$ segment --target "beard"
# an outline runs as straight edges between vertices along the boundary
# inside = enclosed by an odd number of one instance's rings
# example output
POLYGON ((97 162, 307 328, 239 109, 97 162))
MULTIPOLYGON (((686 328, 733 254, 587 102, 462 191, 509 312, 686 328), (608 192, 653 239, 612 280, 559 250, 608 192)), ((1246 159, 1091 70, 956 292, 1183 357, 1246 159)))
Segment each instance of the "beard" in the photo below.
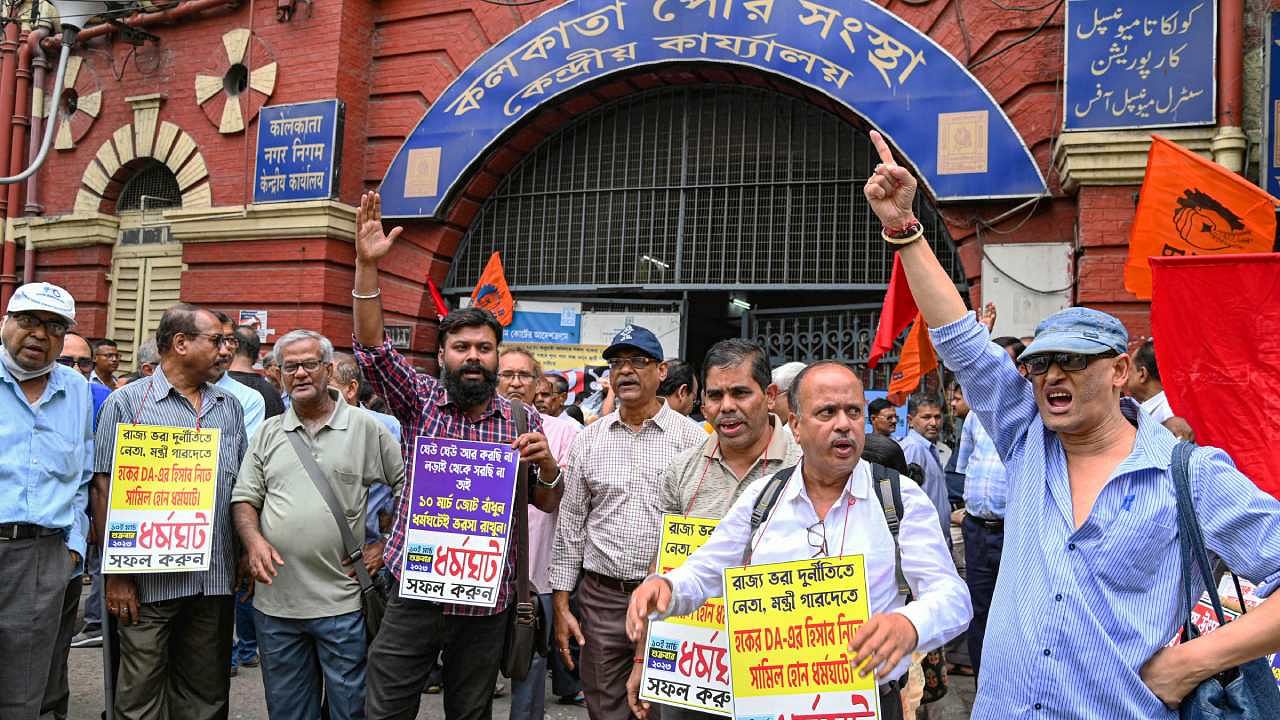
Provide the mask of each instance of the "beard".
POLYGON ((469 408, 488 402, 495 393, 497 385, 497 374, 479 363, 466 363, 454 369, 445 368, 442 380, 450 400, 462 408, 469 408), (469 380, 462 377, 463 372, 480 372, 483 376, 483 380, 469 380))

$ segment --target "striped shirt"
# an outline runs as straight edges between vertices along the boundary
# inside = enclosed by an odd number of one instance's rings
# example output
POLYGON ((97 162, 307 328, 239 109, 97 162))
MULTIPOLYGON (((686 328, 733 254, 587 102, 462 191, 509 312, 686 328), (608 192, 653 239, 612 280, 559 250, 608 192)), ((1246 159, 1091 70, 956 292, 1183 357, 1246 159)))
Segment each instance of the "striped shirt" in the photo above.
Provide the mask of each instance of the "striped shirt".
MULTIPOLYGON (((1060 439, 1042 424, 1031 384, 1018 373, 1012 361, 970 314, 930 333, 941 360, 958 376, 972 410, 990 434, 1008 472, 1008 501, 1001 567, 987 627, 981 675, 972 716, 975 720, 1021 718, 1155 718, 1174 720, 1178 714, 1165 708, 1139 678, 1139 669, 1172 638, 1186 613, 1181 600, 1182 585, 1175 492, 1169 467, 1176 438, 1125 398, 1120 407, 1138 429, 1132 453, 1113 471, 1083 525, 1075 527, 1066 457, 1060 439)), ((1190 464, 1191 492, 1208 547, 1242 576, 1261 585, 1264 596, 1280 584, 1280 502, 1257 489, 1220 449, 1197 448, 1190 464)))
POLYGON ((202 572, 134 574, 141 603, 151 603, 200 595, 231 595, 236 560, 235 543, 229 508, 233 487, 247 446, 242 408, 235 398, 217 386, 206 384, 200 390, 199 419, 189 400, 170 384, 159 365, 151 376, 131 383, 113 392, 104 403, 99 417, 95 440, 94 472, 111 476, 113 465, 117 423, 194 428, 216 428, 220 430, 220 440, 210 570, 202 572))
POLYGON ((950 543, 950 502, 943 462, 936 446, 913 428, 899 443, 903 450, 907 463, 919 465, 925 472, 925 480, 921 486, 935 508, 938 515, 940 529, 945 539, 950 543))
MULTIPOLYGON (((430 376, 416 371, 386 338, 381 346, 364 346, 353 335, 353 348, 356 359, 376 393, 383 397, 391 413, 401 424, 404 436, 401 445, 409 478, 414 470, 411 461, 417 437, 434 437, 509 444, 518 436, 509 400, 495 394, 477 420, 472 421, 461 408, 451 401, 442 383, 430 376)), ((514 594, 515 541, 509 543, 496 604, 492 607, 441 604, 445 614, 463 616, 485 616, 504 612, 514 594)), ((395 577, 399 579, 412 493, 404 490, 397 501, 392 529, 384 550, 384 562, 395 577)), ((542 433, 542 418, 530 408, 528 415, 528 431, 542 433)), ((530 466, 530 478, 536 477, 537 468, 530 466)))
POLYGON ((1007 487, 1005 468, 990 436, 984 429, 976 413, 971 413, 965 418, 957 456, 956 472, 964 476, 964 499, 966 512, 977 517, 992 520, 1003 518, 1005 514, 1007 487))
POLYGON ((552 558, 550 582, 555 591, 573 591, 582 569, 620 580, 645 579, 655 559, 661 525, 660 500, 660 476, 678 453, 702 445, 708 438, 701 425, 673 410, 664 401, 657 415, 644 421, 638 431, 624 424, 617 410, 582 429, 564 463, 564 489, 552 558))

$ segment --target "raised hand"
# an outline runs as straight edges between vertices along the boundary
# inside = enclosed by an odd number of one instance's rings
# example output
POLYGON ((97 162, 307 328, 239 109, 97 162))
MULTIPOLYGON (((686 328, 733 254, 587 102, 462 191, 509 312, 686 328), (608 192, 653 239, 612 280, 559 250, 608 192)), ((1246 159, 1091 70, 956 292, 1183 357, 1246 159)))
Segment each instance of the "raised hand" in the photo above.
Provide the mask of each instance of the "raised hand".
POLYGON ((873 211, 886 228, 900 228, 915 220, 913 209, 913 201, 917 186, 917 179, 907 170, 897 165, 888 146, 879 132, 872 130, 869 135, 881 161, 876 167, 864 188, 864 193, 868 200, 873 211))
POLYGON ((993 333, 997 315, 996 305, 992 302, 987 302, 982 308, 978 315, 978 319, 979 323, 985 326, 989 333, 993 333))
POLYGON ((388 253, 393 243, 403 230, 400 226, 393 228, 389 234, 384 233, 381 217, 381 202, 379 192, 364 192, 357 212, 355 249, 358 261, 376 263, 388 253))

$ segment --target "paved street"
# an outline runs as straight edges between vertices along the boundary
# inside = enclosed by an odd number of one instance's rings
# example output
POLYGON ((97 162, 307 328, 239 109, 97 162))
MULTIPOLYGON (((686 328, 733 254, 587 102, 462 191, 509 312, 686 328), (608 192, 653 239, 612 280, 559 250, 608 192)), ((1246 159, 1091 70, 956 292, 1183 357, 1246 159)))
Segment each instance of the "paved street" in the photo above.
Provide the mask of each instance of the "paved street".
MULTIPOLYGON (((98 720, 103 709, 102 666, 102 649, 73 649, 70 656, 71 698, 70 720, 98 720)), ((230 720, 268 720, 264 698, 260 668, 241 668, 238 676, 232 679, 230 720)), ((929 720, 964 720, 968 718, 973 695, 973 682, 971 678, 952 678, 951 691, 943 700, 929 707, 929 720)), ((548 686, 548 701, 545 714, 548 720, 587 720, 587 713, 585 709, 557 704, 548 686)), ((419 720, 444 720, 441 695, 424 695, 422 708, 418 716, 419 720)), ((508 692, 494 702, 493 717, 501 719, 509 717, 510 697, 508 692)), ((89 592, 87 586, 82 596, 82 605, 89 592)))

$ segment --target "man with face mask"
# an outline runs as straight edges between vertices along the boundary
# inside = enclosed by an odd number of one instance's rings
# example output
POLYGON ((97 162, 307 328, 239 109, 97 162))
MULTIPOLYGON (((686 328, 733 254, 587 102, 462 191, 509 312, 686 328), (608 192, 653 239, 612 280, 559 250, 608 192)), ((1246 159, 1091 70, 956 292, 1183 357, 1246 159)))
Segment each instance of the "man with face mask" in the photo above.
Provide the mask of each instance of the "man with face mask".
POLYGON ((93 406, 86 379, 74 369, 57 364, 67 332, 75 323, 75 301, 65 289, 44 282, 20 286, 11 297, 0 325, 0 501, 0 647, 0 667, 0 717, 31 718, 39 717, 46 688, 46 676, 59 649, 62 610, 69 580, 80 572, 86 549, 87 522, 85 517, 92 466, 93 406))
MULTIPOLYGON (((1132 370, 1124 325, 1111 315, 1080 306, 1062 310, 1040 321, 1033 340, 1014 362, 978 322, 933 253, 912 210, 917 181, 894 157, 878 131, 869 133, 881 159, 863 190, 883 226, 882 237, 894 246, 939 357, 965 387, 967 401, 992 440, 1006 470, 1005 533, 973 714, 975 720, 1018 718, 1175 718, 1177 705, 1203 681, 1242 662, 1280 650, 1280 601, 1273 597, 1222 628, 1173 647, 1165 647, 1186 616, 1177 525, 1178 514, 1171 462, 1176 438, 1121 393, 1132 370)), ((1207 546, 1237 573, 1260 585, 1259 596, 1268 596, 1280 583, 1280 501, 1259 491, 1221 450, 1205 447, 1193 451, 1188 474, 1191 494, 1207 546)))
MULTIPOLYGON (((498 358, 503 329, 491 313, 476 307, 455 310, 440 321, 438 335, 441 380, 417 372, 391 343, 384 330, 378 263, 391 252, 402 227, 383 233, 379 194, 365 193, 357 213, 356 262, 353 301, 355 355, 368 380, 409 436, 442 437, 508 444, 519 451, 521 460, 530 467, 529 504, 549 514, 558 508, 561 491, 560 470, 542 432, 542 421, 535 411, 528 414, 528 431, 519 435, 510 400, 496 393, 498 358)), ((366 710, 370 719, 415 717, 429 670, 438 655, 443 651, 444 707, 449 720, 477 720, 488 717, 515 593, 515 541, 509 543, 495 605, 490 607, 433 603, 391 596, 381 628, 369 651, 366 710)), ((411 499, 402 493, 383 558, 392 574, 399 577, 411 499)), ((406 452, 413 451, 413 444, 405 443, 406 452)))

